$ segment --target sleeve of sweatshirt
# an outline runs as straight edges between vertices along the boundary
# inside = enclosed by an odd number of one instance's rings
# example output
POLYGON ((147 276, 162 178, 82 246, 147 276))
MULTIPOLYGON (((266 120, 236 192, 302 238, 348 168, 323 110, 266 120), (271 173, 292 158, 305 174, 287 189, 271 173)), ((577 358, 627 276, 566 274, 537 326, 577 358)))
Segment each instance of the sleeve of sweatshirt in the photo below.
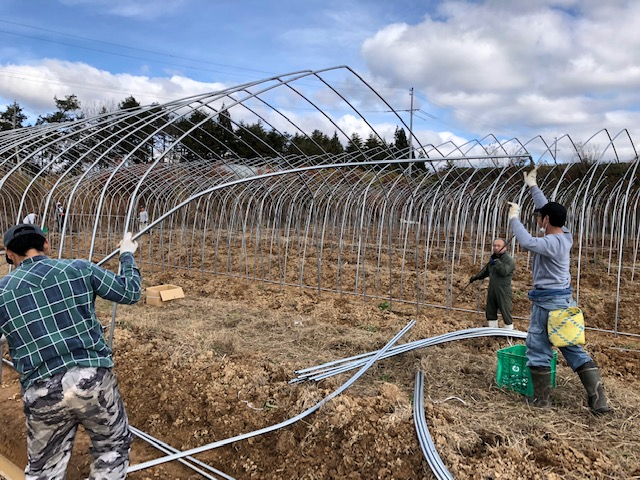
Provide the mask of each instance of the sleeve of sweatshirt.
MULTIPOLYGON (((518 241, 522 247, 530 251, 544 256, 553 257, 562 255, 564 247, 562 243, 561 235, 546 235, 543 237, 534 237, 528 232, 518 218, 510 218, 510 224, 511 228, 518 241)), ((563 232, 568 235, 569 231, 563 226, 563 232)))
POLYGON ((92 263, 88 262, 91 269, 91 283, 96 294, 101 297, 122 304, 134 304, 140 299, 141 293, 141 278, 140 273, 136 266, 135 260, 132 253, 126 252, 120 255, 120 263, 122 274, 117 274, 92 263))
POLYGON ((529 188, 536 209, 541 208, 548 203, 548 201, 541 189, 536 185, 529 188))

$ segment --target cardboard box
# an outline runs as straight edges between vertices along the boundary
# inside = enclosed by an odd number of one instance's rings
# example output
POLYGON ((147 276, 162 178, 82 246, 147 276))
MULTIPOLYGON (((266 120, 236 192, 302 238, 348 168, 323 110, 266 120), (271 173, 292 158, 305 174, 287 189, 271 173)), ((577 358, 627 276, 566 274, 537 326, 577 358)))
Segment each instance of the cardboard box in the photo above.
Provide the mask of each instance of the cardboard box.
POLYGON ((171 300, 185 297, 182 287, 170 284, 155 286, 146 288, 146 303, 155 306, 161 306, 165 302, 171 300))

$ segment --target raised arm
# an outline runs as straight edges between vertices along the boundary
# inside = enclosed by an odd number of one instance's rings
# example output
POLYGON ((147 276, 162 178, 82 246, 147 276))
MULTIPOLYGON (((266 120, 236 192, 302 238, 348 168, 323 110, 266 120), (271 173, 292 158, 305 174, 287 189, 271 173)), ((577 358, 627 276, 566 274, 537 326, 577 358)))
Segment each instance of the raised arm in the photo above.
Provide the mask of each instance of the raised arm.
POLYGON ((537 186, 537 174, 538 166, 535 166, 532 170, 523 173, 524 178, 524 182, 529 188, 536 209, 541 208, 548 203, 548 199, 545 196, 541 189, 537 186))
POLYGON ((120 266, 122 274, 118 275, 94 264, 91 264, 92 273, 91 278, 92 285, 97 295, 108 300, 114 301, 118 303, 127 304, 135 303, 140 299, 141 293, 141 278, 139 270, 136 267, 135 260, 133 256, 138 246, 137 242, 131 240, 132 234, 128 231, 119 245, 120 251, 120 266))
POLYGON ((141 277, 133 256, 131 252, 125 252, 120 256, 121 273, 120 275, 91 263, 91 283, 97 295, 108 300, 123 304, 132 304, 139 301, 141 294, 141 277))

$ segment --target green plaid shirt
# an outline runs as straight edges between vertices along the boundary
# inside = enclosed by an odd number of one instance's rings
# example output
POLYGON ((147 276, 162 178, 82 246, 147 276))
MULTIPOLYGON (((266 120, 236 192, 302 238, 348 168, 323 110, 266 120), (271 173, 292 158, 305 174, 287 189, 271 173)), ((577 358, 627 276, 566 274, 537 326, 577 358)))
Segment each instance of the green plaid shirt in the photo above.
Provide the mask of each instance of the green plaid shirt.
POLYGON ((141 279, 132 253, 125 253, 120 256, 121 276, 85 260, 60 260, 37 256, 26 259, 11 273, 0 279, 0 332, 6 335, 11 356, 15 367, 21 374, 21 384, 25 389, 38 380, 46 378, 75 366, 94 367, 113 367, 111 351, 106 342, 95 311, 95 295, 118 303, 133 304, 139 300, 141 291, 141 279))

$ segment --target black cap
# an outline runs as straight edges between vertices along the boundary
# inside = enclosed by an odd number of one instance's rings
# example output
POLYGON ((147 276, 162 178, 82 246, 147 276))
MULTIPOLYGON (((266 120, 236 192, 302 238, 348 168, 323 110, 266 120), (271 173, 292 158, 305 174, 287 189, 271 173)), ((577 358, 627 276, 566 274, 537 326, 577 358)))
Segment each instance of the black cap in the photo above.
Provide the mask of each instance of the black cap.
POLYGON ((549 216, 549 221, 551 225, 557 227, 561 227, 565 224, 567 216, 567 212, 566 208, 562 205, 556 202, 549 202, 539 209, 535 209, 533 213, 539 213, 542 217, 549 216))
POLYGON ((46 236, 42 229, 36 225, 30 224, 17 224, 6 231, 3 237, 3 241, 5 249, 9 248, 12 241, 19 237, 26 235, 35 234, 40 236, 46 239, 46 236))

